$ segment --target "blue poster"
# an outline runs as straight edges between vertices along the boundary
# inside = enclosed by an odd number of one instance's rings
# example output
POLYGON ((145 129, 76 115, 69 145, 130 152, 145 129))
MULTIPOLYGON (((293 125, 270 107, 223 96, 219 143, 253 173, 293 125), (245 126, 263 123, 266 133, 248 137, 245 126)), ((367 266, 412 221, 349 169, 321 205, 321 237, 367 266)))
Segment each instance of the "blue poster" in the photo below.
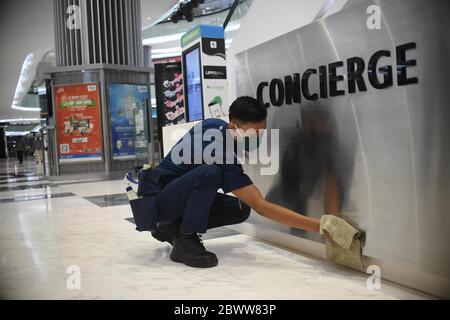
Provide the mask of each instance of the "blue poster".
POLYGON ((109 84, 109 107, 111 119, 112 142, 113 154, 113 159, 143 159, 147 158, 148 135, 147 124, 148 119, 147 108, 149 98, 148 87, 144 86, 124 84, 113 84, 109 84))

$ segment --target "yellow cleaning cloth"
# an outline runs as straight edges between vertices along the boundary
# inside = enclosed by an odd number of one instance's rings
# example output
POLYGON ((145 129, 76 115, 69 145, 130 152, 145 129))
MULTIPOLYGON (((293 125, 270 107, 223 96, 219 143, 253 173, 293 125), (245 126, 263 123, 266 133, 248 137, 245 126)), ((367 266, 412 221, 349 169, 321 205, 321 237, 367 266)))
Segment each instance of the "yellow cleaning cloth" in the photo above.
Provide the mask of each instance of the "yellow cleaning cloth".
POLYGON ((360 240, 361 232, 342 218, 332 215, 325 215, 321 218, 320 227, 320 234, 324 236, 324 230, 329 234, 332 240, 326 238, 326 254, 328 259, 335 263, 354 269, 365 272, 364 265, 362 259, 362 245, 360 240))

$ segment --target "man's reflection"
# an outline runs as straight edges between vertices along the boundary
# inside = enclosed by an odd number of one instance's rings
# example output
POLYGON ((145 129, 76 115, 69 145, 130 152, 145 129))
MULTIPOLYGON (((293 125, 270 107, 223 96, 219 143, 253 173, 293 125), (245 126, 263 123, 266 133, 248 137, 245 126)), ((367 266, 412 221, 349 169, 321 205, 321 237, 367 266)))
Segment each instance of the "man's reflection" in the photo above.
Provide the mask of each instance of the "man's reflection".
MULTIPOLYGON (((335 124, 329 112, 324 106, 316 104, 301 108, 301 118, 292 128, 280 130, 280 171, 275 185, 271 188, 266 196, 267 200, 284 205, 290 209, 306 215, 311 214, 313 210, 309 210, 308 203, 313 199, 322 199, 324 214, 341 214, 346 188, 351 176, 353 159, 346 156, 343 148, 339 148, 339 141, 335 124)), ((319 216, 320 212, 314 208, 315 215, 319 216)))

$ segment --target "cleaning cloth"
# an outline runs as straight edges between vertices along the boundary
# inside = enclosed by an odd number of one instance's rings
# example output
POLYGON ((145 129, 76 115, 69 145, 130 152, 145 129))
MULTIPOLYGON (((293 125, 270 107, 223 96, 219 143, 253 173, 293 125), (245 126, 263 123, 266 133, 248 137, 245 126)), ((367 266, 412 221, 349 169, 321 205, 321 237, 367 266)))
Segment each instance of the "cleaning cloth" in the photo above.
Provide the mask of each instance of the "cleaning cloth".
POLYGON ((340 217, 332 215, 325 215, 321 217, 320 228, 320 234, 324 236, 324 230, 328 233, 331 239, 326 236, 326 254, 328 259, 335 263, 360 271, 365 271, 364 265, 362 259, 362 247, 363 233, 344 219, 340 217))

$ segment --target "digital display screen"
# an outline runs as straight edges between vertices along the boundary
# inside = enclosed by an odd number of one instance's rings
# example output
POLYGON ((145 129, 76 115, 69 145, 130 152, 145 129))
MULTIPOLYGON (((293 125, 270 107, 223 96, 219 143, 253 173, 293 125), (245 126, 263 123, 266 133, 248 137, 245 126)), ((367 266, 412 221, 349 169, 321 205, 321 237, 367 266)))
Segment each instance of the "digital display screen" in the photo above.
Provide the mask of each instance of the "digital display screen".
POLYGON ((185 69, 186 75, 187 101, 189 121, 197 121, 203 119, 203 111, 202 90, 201 77, 200 54, 200 50, 198 47, 193 50, 189 52, 185 55, 185 69))

